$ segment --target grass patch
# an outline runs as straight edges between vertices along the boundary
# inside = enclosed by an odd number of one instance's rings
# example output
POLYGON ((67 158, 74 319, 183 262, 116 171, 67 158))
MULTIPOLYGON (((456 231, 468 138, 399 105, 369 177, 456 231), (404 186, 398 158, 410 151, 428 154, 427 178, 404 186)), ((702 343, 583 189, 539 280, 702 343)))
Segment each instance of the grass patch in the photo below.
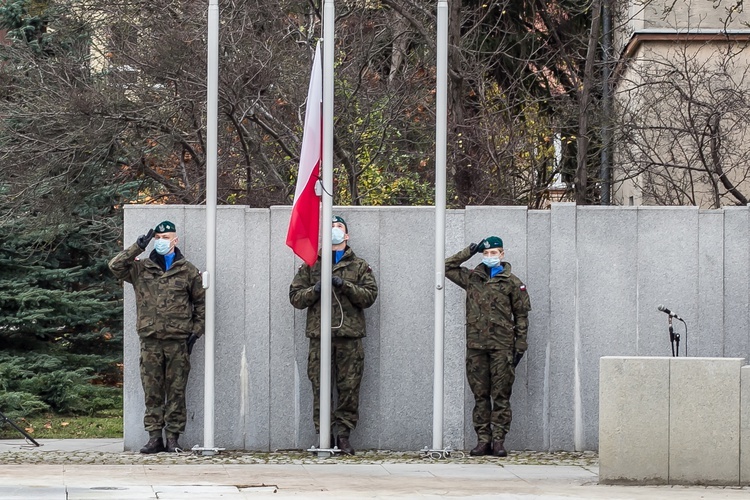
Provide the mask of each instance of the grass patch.
MULTIPOLYGON (((15 421, 16 425, 25 430, 35 439, 79 439, 102 438, 121 438, 123 434, 123 419, 122 410, 110 410, 99 413, 95 416, 64 416, 49 414, 36 417, 23 418, 15 421)), ((0 422, 0 439, 23 439, 22 435, 8 423, 0 422)))

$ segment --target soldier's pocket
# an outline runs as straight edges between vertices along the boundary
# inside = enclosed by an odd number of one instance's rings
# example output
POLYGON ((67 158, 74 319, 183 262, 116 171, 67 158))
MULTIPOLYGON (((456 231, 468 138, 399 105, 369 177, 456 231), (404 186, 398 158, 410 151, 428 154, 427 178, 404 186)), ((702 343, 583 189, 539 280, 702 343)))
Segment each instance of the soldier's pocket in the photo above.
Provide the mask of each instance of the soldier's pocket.
POLYGON ((138 317, 137 320, 136 328, 139 332, 142 329, 147 328, 151 326, 155 323, 155 319, 151 316, 146 316, 148 317, 138 317))

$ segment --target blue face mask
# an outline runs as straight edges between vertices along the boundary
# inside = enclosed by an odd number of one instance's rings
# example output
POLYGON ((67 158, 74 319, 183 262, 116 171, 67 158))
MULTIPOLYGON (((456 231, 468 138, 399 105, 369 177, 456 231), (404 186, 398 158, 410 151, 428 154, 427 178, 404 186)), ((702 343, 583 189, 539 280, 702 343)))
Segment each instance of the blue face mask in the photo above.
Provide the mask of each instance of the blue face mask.
POLYGON ((161 255, 165 255, 169 253, 171 245, 171 240, 167 239, 156 239, 154 244, 154 248, 157 253, 161 255))
POLYGON ((343 230, 337 227, 333 227, 332 230, 332 244, 336 245, 340 244, 344 242, 345 234, 343 230))
POLYGON ((501 262, 499 257, 483 257, 482 262, 483 264, 489 268, 493 268, 498 266, 501 262))

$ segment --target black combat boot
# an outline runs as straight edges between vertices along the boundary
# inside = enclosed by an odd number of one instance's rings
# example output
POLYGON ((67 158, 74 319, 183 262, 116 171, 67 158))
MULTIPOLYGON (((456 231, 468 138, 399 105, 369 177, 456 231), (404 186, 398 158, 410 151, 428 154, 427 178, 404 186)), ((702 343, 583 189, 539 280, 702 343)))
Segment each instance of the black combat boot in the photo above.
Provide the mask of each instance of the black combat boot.
POLYGON ((161 452, 166 451, 161 437, 151 437, 144 447, 140 449, 140 453, 145 454, 152 454, 161 452))
POLYGON ((355 451, 351 445, 348 436, 337 436, 337 445, 343 454, 350 455, 355 455, 355 451))
POLYGON ((179 434, 174 434, 172 435, 168 435, 166 439, 166 451, 169 453, 181 452, 182 448, 178 442, 179 434))
POLYGON ((499 440, 494 440, 492 444, 492 455, 499 457, 507 457, 508 454, 504 447, 504 438, 499 440))
POLYGON ((492 452, 491 446, 489 442, 479 442, 470 452, 470 456, 479 456, 490 455, 492 452))

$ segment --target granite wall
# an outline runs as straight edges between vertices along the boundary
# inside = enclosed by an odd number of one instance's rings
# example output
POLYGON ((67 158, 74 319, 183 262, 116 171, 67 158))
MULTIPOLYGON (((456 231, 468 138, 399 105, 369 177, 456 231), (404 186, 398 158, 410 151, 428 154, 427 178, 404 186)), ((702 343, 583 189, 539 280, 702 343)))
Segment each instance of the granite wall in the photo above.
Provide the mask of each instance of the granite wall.
MULTIPOLYGON (((491 234, 502 236, 513 272, 526 282, 532 301, 528 352, 519 366, 512 401, 514 419, 506 445, 511 449, 552 450, 594 450, 598 449, 599 359, 603 356, 670 356, 667 316, 656 308, 662 303, 682 316, 689 327, 687 333, 678 321, 674 326, 681 335, 680 356, 747 357, 749 344, 748 315, 750 252, 747 207, 705 211, 692 207, 582 207, 561 203, 544 212, 518 207, 474 207, 448 211, 446 219, 446 255, 491 234)), ((215 446, 231 449, 271 450, 308 448, 316 441, 311 417, 312 395, 306 373, 307 340, 304 336, 304 312, 293 309, 288 300, 288 287, 300 262, 284 244, 290 206, 266 208, 219 207, 216 290, 215 446)), ((334 212, 347 218, 353 251, 370 262, 380 286, 379 299, 367 312, 366 365, 361 395, 361 420, 351 439, 355 448, 419 450, 432 444, 432 402, 434 307, 434 209, 430 207, 334 207, 334 212)), ((464 376, 464 296, 461 288, 446 282, 444 445, 466 450, 476 443, 470 419, 473 401, 464 376)), ((184 255, 201 269, 205 267, 205 212, 201 206, 126 206, 124 247, 162 219, 175 221, 184 255)), ((138 344, 132 288, 125 285, 125 448, 138 449, 147 439, 142 427, 142 391, 138 374, 138 344)), ((203 444, 203 341, 197 342, 189 386, 189 423, 182 445, 203 444)))

